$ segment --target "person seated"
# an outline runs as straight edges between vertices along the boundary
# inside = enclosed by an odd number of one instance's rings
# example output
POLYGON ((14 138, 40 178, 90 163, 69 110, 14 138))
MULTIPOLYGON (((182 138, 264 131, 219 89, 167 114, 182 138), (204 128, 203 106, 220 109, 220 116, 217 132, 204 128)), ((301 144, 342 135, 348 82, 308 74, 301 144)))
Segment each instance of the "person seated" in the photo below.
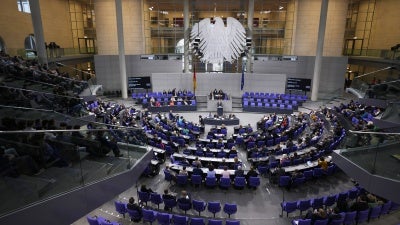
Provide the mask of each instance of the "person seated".
POLYGON ((188 173, 186 169, 186 166, 183 166, 182 170, 179 171, 179 175, 184 175, 188 176, 188 173))
POLYGON ((229 152, 228 155, 237 155, 238 153, 235 146, 233 146, 229 152))
POLYGON ((192 164, 194 167, 198 167, 196 166, 202 167, 202 164, 198 157, 195 157, 195 159, 192 164))
POLYGON ((141 192, 145 192, 151 194, 149 193, 154 193, 154 192, 151 188, 147 188, 145 184, 143 184, 140 189, 141 192))
POLYGON ((214 169, 214 165, 210 164, 208 168, 207 177, 208 178, 215 178, 216 176, 216 171, 214 169))
POLYGON ((370 193, 366 195, 367 199, 367 202, 369 207, 372 208, 378 205, 382 205, 383 203, 383 201, 378 199, 376 196, 370 193))
POLYGON ((283 165, 288 162, 290 162, 290 158, 286 155, 288 154, 283 154, 281 159, 280 160, 280 164, 283 165))
POLYGON ((330 221, 331 220, 337 220, 342 218, 342 215, 341 215, 338 207, 334 207, 333 209, 329 208, 327 210, 327 215, 330 221))
POLYGON ((318 166, 319 166, 325 171, 327 171, 328 167, 328 163, 329 162, 325 161, 324 157, 320 157, 320 159, 318 161, 318 166))
POLYGON ((249 178, 252 177, 258 177, 259 174, 258 173, 253 166, 252 166, 248 172, 247 173, 245 177, 246 177, 247 184, 249 184, 249 178))
POLYGON ((325 210, 321 208, 317 209, 316 209, 312 212, 310 209, 307 213, 304 219, 311 219, 312 223, 311 221, 312 225, 316 220, 322 220, 327 219, 328 216, 325 210))
POLYGON ((188 194, 186 190, 182 190, 181 193, 180 197, 177 200, 178 203, 183 204, 190 204, 190 206, 192 202, 191 199, 190 195, 188 194))
POLYGON ((158 101, 157 100, 154 104, 155 107, 161 107, 161 103, 158 101))
POLYGON ((221 174, 223 179, 224 178, 230 178, 230 172, 228 171, 228 167, 226 166, 225 165, 221 174))
POLYGON ((168 191, 170 190, 167 189, 164 189, 164 193, 162 197, 164 198, 162 199, 176 199, 176 193, 172 193, 168 191))
POLYGON ((173 100, 171 99, 169 103, 169 106, 174 106, 175 104, 173 100))
POLYGON ((280 176, 285 176, 286 174, 285 169, 282 168, 280 164, 278 164, 278 165, 275 169, 271 174, 270 178, 272 183, 274 184, 278 184, 278 183, 280 176))
POLYGON ((137 218, 131 218, 131 221, 136 222, 137 222, 141 221, 142 215, 142 209, 139 205, 135 203, 135 199, 132 197, 131 197, 128 202, 126 207, 128 207, 126 208, 133 211, 137 211, 139 215, 139 217, 137 218))
POLYGON ((199 167, 201 166, 197 165, 193 168, 192 175, 201 175, 202 177, 203 173, 203 170, 199 167))
POLYGON ((241 166, 238 166, 237 171, 236 169, 234 174, 236 179, 237 176, 238 177, 244 177, 244 172, 241 166))
POLYGON ((363 211, 369 208, 369 206, 367 202, 367 197, 364 195, 360 195, 362 196, 358 196, 356 201, 350 206, 350 211, 363 211))

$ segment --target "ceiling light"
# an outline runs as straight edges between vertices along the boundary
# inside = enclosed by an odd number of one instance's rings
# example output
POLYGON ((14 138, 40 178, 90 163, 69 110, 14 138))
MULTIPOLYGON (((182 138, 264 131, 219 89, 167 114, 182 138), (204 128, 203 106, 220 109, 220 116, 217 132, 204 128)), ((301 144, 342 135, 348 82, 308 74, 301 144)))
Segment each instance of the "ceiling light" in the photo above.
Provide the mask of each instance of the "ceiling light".
POLYGON ((279 10, 282 10, 284 7, 283 6, 279 6, 279 10))

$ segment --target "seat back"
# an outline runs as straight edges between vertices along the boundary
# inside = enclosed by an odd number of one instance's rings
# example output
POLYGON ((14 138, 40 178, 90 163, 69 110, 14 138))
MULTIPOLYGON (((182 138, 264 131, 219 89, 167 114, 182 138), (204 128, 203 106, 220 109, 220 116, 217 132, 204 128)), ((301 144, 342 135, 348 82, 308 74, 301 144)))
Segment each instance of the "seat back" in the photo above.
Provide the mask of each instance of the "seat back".
POLYGON ((155 221, 157 219, 156 216, 156 212, 155 214, 153 210, 142 209, 143 221, 144 222, 151 222, 151 223, 155 221))
POLYGON ((304 211, 310 208, 311 207, 311 203, 309 199, 307 200, 299 200, 297 203, 297 209, 301 210, 299 211, 304 211))
POLYGON ((202 176, 200 175, 192 175, 191 177, 191 181, 193 185, 201 185, 202 183, 202 176))
POLYGON ((215 187, 217 185, 217 181, 216 177, 206 177, 205 185, 208 187, 215 187))
POLYGON ((209 202, 207 206, 208 211, 215 214, 216 213, 220 212, 221 210, 221 206, 220 202, 209 202))
POLYGON ((230 178, 225 178, 221 177, 220 180, 220 187, 225 188, 229 188, 231 184, 231 182, 230 178))
POLYGON ((238 220, 226 220, 226 225, 240 225, 240 221, 238 220))
POLYGON ((131 220, 136 221, 140 221, 141 217, 142 217, 140 212, 137 210, 133 210, 127 209, 127 211, 131 219, 131 220))
POLYGON ((157 218, 158 224, 163 225, 168 225, 170 224, 170 220, 172 217, 170 214, 166 213, 157 213, 157 218))
POLYGON ((357 224, 364 222, 368 220, 369 216, 370 209, 368 207, 368 209, 361 211, 360 210, 357 214, 356 221, 357 224))
POLYGON ((258 177, 249 177, 249 186, 255 188, 257 188, 260 184, 260 178, 258 177))
POLYGON ((222 225, 222 222, 224 221, 220 220, 216 220, 210 219, 208 221, 208 225, 222 225))
POLYGON ((188 219, 188 217, 179 215, 173 214, 172 218, 173 222, 174 225, 187 225, 188 219))
POLYGON ((164 203, 164 205, 168 208, 172 210, 177 204, 177 203, 176 199, 172 199, 173 198, 169 199, 163 199, 164 203))
POLYGON ((87 220, 89 224, 90 225, 99 225, 99 223, 97 219, 98 218, 92 217, 87 216, 87 220))
POLYGON ((383 207, 382 205, 378 205, 372 208, 371 209, 370 213, 369 218, 370 219, 378 218, 380 215, 383 207))
POLYGON ((150 199, 150 194, 146 192, 138 191, 138 197, 141 202, 143 202, 147 204, 147 203, 150 199))
POLYGON ((388 201, 384 204, 382 206, 381 215, 386 214, 388 213, 391 207, 392 202, 390 200, 388 201))
POLYGON ((320 198, 315 198, 311 200, 311 204, 314 210, 315 209, 323 208, 324 202, 324 198, 322 197, 320 198))
POLYGON ((186 175, 178 175, 176 176, 177 180, 176 179, 177 184, 183 186, 187 184, 188 176, 186 175))
POLYGON ((235 177, 234 182, 235 187, 242 188, 244 188, 246 184, 245 178, 243 177, 235 177))
POLYGON ((163 203, 163 200, 160 194, 156 193, 151 193, 150 196, 150 201, 154 204, 158 204, 156 205, 163 203))
POLYGON ((118 201, 115 201, 115 208, 117 212, 123 215, 126 213, 127 213, 127 211, 126 204, 122 202, 118 201))
POLYGON ((279 179, 279 184, 278 182, 279 187, 286 187, 290 185, 291 177, 289 176, 280 176, 279 179))
POLYGON ((224 212, 230 215, 233 214, 235 214, 237 211, 237 206, 238 205, 234 204, 225 203, 223 209, 224 212))
POLYGON ((334 205, 336 202, 336 195, 330 195, 325 197, 324 198, 324 205, 327 207, 334 205))
POLYGON ((190 223, 190 225, 205 225, 204 219, 202 218, 193 218, 195 217, 191 218, 190 223))
POLYGON ((354 224, 355 222, 356 217, 357 213, 356 211, 352 212, 347 212, 345 215, 344 219, 343 224, 346 225, 354 224))
POLYGON ((313 224, 314 225, 327 225, 329 221, 329 219, 324 219, 322 220, 315 220, 313 224))
POLYGON ((197 200, 193 200, 192 202, 193 206, 193 209, 198 212, 199 212, 199 215, 200 217, 200 213, 204 211, 206 208, 206 203, 202 201, 197 200))

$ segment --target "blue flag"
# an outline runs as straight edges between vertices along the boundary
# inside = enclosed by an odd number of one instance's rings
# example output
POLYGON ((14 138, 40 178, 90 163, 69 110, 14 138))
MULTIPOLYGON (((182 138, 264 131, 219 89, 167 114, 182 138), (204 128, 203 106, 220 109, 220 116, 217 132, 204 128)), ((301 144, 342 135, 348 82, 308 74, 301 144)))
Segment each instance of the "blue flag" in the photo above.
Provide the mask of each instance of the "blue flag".
POLYGON ((241 90, 243 90, 244 84, 244 67, 242 64, 242 70, 241 83, 241 90))

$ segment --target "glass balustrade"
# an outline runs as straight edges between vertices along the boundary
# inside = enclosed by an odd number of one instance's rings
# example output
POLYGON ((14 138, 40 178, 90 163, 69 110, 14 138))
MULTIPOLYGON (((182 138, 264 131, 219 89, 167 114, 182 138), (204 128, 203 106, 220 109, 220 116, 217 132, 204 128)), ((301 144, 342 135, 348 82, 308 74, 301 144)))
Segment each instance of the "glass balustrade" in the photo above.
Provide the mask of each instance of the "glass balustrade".
POLYGON ((0 107, 0 111, 2 116, 0 134, 1 159, 0 197, 3 202, 0 207, 0 216, 33 203, 47 199, 59 194, 68 192, 126 171, 132 168, 149 150, 145 134, 141 128, 117 127, 94 122, 89 122, 50 111, 7 107, 0 107))
POLYGON ((346 133, 346 138, 340 151, 340 154, 367 171, 372 174, 381 176, 396 180, 400 180, 400 134, 398 133, 361 132, 354 131, 346 133))

